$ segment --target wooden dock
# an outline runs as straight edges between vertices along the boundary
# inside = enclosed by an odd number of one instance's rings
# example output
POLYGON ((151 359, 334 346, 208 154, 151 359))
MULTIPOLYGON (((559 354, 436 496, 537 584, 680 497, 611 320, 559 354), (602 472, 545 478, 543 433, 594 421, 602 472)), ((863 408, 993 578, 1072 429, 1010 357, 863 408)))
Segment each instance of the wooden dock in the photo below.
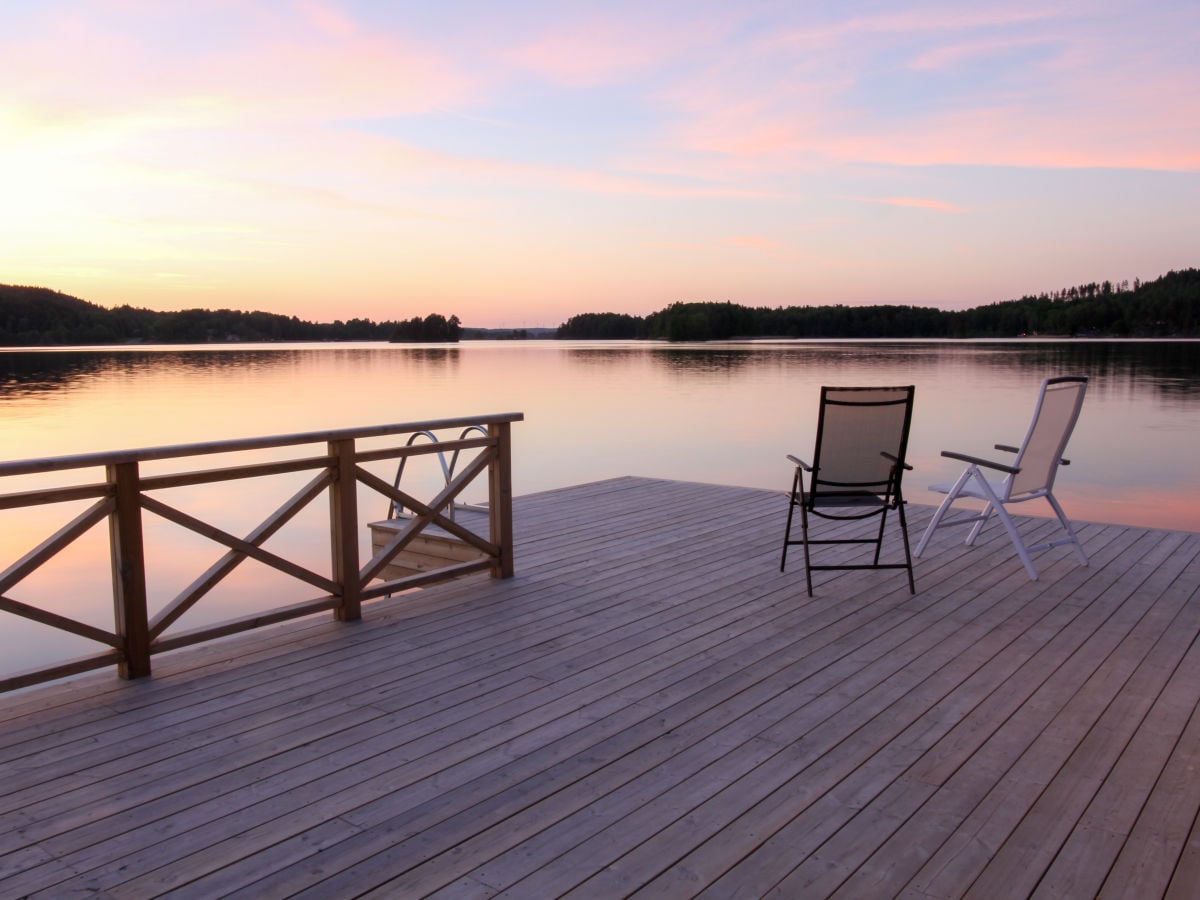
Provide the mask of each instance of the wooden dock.
MULTIPOLYGON (((516 578, 474 576, 366 605, 361 623, 314 616, 156 658, 153 678, 125 682, 106 671, 0 698, 0 896, 188 896, 688 897, 1195 897, 1200 895, 1200 535, 1112 525, 1082 526, 1092 565, 1081 568, 1067 547, 1038 555, 1043 578, 1031 583, 1001 529, 993 525, 973 550, 944 529, 917 565, 915 597, 901 572, 817 573, 814 598, 806 597, 799 552, 778 572, 784 493, 626 477, 516 499, 516 578)), ((933 510, 914 506, 909 519, 915 541, 933 510)))

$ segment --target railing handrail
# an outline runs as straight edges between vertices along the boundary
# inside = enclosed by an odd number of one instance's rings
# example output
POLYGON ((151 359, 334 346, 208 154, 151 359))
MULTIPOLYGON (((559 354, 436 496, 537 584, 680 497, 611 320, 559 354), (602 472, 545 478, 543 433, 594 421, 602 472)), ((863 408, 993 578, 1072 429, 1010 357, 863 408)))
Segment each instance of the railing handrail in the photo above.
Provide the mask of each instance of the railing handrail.
POLYGON ((372 426, 366 426, 298 433, 121 450, 57 456, 0 462, 0 477, 62 471, 127 463, 256 450, 350 439, 357 439, 468 426, 482 422, 495 423, 511 423, 523 420, 523 413, 512 412, 481 416, 469 416, 372 426))

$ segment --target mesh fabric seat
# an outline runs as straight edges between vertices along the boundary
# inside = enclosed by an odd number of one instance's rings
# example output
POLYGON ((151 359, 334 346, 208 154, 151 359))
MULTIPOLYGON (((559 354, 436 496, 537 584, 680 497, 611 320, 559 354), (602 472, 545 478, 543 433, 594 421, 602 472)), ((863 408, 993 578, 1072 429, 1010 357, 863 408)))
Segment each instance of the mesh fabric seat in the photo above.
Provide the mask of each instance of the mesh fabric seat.
POLYGON ((905 461, 915 386, 894 387, 822 387, 815 448, 812 465, 790 454, 787 458, 795 464, 780 569, 784 571, 789 546, 803 544, 808 595, 812 596, 812 572, 826 570, 907 569, 910 592, 915 590, 902 491, 902 475, 909 468, 905 461), (879 527, 873 537, 835 537, 811 539, 809 516, 841 521, 879 517, 879 527), (875 548, 872 563, 812 564, 812 545, 872 544, 875 548), (897 510, 904 551, 904 562, 880 563, 880 558, 887 517, 890 510, 897 510), (792 538, 795 510, 800 509, 800 538, 792 538), (808 475, 808 488, 804 484, 804 474, 808 475))
POLYGON ((972 545, 993 512, 1001 520, 1031 579, 1037 580, 1038 574, 1030 556, 1032 552, 1071 543, 1082 565, 1088 565, 1088 558, 1072 525, 1052 491, 1058 468, 1069 463, 1062 456, 1078 418, 1088 383, 1088 376, 1064 376, 1043 380, 1031 424, 1021 447, 996 444, 995 449, 1016 454, 1009 462, 999 462, 944 450, 942 456, 968 463, 967 467, 955 482, 930 486, 932 490, 946 494, 917 547, 916 556, 922 555, 936 528, 975 522, 964 543, 972 545), (1067 536, 1030 546, 1025 543, 1006 507, 1011 504, 1046 498, 1067 536), (985 503, 981 511, 945 518, 952 505, 962 498, 971 498, 985 503), (983 472, 984 467, 999 474, 1000 478, 991 481, 983 472))

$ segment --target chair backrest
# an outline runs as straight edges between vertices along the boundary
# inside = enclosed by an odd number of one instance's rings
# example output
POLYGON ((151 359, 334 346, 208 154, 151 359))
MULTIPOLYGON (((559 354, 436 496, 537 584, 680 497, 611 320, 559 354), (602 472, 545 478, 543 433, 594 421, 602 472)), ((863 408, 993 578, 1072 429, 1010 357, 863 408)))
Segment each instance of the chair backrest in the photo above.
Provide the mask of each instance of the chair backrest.
POLYGON ((815 500, 821 495, 883 495, 898 488, 904 464, 911 421, 915 386, 894 387, 822 387, 811 494, 815 500))
POLYGON ((1065 376, 1044 379, 1029 430, 1013 464, 1021 470, 1011 477, 1007 496, 1051 490, 1064 451, 1078 418, 1088 383, 1088 376, 1065 376))

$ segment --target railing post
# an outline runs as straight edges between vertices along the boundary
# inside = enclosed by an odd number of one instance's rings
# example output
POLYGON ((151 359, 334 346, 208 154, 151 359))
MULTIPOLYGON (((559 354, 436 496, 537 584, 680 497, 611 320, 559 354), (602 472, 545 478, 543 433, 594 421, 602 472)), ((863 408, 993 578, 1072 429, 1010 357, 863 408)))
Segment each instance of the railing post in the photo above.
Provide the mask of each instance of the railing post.
POLYGON ((489 466, 490 540, 500 548, 500 558, 491 570, 492 577, 509 578, 514 575, 512 510, 511 457, 511 428, 509 422, 491 422, 488 427, 497 440, 497 456, 489 466))
POLYGON ((332 560, 332 578, 341 588, 340 602, 335 609, 335 618, 341 622, 361 619, 361 590, 359 576, 357 489, 355 443, 352 438, 332 441, 328 446, 335 478, 330 488, 330 525, 332 560))
POLYGON ((109 518, 111 564, 113 584, 115 634, 122 639, 123 660, 117 668, 121 677, 132 678, 148 676, 151 671, 144 550, 140 496, 139 464, 135 461, 108 465, 106 469, 108 483, 112 485, 115 507, 109 518))

